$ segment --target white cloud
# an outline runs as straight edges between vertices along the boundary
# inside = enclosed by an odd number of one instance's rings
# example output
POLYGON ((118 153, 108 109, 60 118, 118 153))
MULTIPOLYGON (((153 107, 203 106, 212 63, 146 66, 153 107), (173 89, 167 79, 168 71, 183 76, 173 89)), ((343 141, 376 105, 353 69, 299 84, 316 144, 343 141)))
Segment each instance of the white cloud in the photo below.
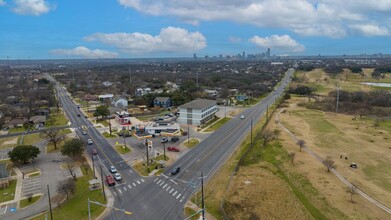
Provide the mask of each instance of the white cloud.
POLYGON ((12 11, 18 14, 25 15, 34 15, 36 16, 47 13, 54 7, 52 7, 44 0, 14 0, 14 6, 12 9, 12 11))
POLYGON ((255 36, 249 39, 249 41, 260 47, 265 48, 270 48, 276 50, 280 52, 300 52, 304 51, 305 47, 293 39, 288 35, 280 35, 282 36, 276 35, 271 35, 271 36, 263 38, 258 36, 255 36))
POLYGON ((391 26, 387 21, 391 16, 391 0, 279 0, 243 0, 239 1, 235 0, 157 0, 118 0, 119 4, 125 7, 134 9, 143 13, 158 16, 173 16, 185 21, 198 25, 200 21, 217 21, 222 20, 255 25, 261 27, 283 28, 305 36, 326 36, 334 38, 338 38, 346 36, 349 34, 365 34, 356 30, 355 25, 369 22, 376 26, 391 26))
POLYGON ((350 27, 351 29, 356 31, 360 34, 366 36, 385 36, 390 35, 390 31, 389 28, 382 26, 384 27, 380 27, 376 25, 370 24, 359 24, 355 25, 351 25, 350 27))
POLYGON ((230 36, 229 39, 230 42, 235 43, 241 42, 243 40, 241 38, 233 36, 230 36))
POLYGON ((56 49, 49 52, 56 55, 65 56, 71 56, 87 58, 94 58, 92 59, 101 58, 114 58, 118 57, 118 53, 98 49, 92 50, 88 48, 83 46, 81 46, 71 49, 56 49))
POLYGON ((149 34, 136 32, 132 33, 96 33, 86 37, 85 40, 90 41, 98 41, 105 44, 114 46, 129 53, 138 53, 161 52, 191 52, 206 48, 206 38, 199 32, 190 32, 185 29, 176 27, 168 27, 166 28, 162 28, 159 35, 153 36, 149 34))
POLYGON ((7 3, 3 0, 0 0, 0 6, 2 6, 6 4, 7 3))

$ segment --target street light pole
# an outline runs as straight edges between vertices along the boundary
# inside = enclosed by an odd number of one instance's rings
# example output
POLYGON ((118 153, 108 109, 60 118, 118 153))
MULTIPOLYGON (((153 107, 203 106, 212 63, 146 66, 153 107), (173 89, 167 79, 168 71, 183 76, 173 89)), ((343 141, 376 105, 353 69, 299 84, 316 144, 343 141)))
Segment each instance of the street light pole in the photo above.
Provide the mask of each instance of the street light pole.
POLYGON ((104 198, 104 201, 106 201, 106 197, 104 184, 103 175, 102 166, 100 166, 100 171, 102 186, 102 190, 104 198))
POLYGON ((202 205, 202 219, 205 220, 205 211, 204 196, 204 191, 203 176, 203 172, 201 172, 201 187, 202 199, 201 203, 202 201, 201 207, 202 205))
POLYGON ((49 202, 49 206, 50 212, 51 220, 53 220, 52 206, 51 205, 50 194, 49 185, 47 185, 48 196, 49 202))
POLYGON ((146 150, 147 164, 147 169, 148 175, 150 171, 149 164, 149 148, 147 139, 145 139, 146 150))
POLYGON ((188 140, 188 144, 189 142, 189 126, 188 129, 188 133, 187 131, 188 140))
POLYGON ((92 153, 91 155, 93 168, 93 171, 94 179, 96 179, 95 169, 94 160, 94 156, 92 153))
POLYGON ((164 159, 166 162, 166 152, 165 143, 163 143, 164 155, 164 159))

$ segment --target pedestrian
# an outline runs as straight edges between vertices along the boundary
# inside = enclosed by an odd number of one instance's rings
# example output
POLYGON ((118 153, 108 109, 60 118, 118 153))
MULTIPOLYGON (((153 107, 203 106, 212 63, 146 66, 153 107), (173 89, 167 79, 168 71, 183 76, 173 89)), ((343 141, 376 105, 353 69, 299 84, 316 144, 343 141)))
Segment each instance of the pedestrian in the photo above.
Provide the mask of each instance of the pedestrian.
POLYGON ((340 159, 342 159, 342 155, 340 155, 340 159))

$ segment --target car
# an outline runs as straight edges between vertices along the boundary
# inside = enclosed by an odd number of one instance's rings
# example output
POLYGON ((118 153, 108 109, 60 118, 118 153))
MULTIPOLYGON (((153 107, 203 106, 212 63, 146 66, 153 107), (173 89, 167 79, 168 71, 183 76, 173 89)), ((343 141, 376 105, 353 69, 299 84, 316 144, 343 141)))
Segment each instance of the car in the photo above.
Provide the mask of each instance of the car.
POLYGON ((111 173, 117 173, 117 169, 113 166, 110 166, 110 169, 109 169, 111 173))
POLYGON ((83 117, 88 118, 88 116, 86 115, 83 117))
POLYGON ((97 155, 98 153, 96 149, 95 148, 91 150, 93 151, 91 151, 93 155, 97 155))
POLYGON ((180 171, 180 167, 176 167, 171 170, 171 174, 172 176, 177 175, 180 171))
POLYGON ((169 151, 177 152, 180 152, 179 148, 177 148, 173 146, 169 147, 166 149, 169 151))
POLYGON ((87 135, 87 133, 84 129, 82 132, 83 135, 87 135))
POLYGON ((87 141, 88 145, 92 145, 93 143, 92 139, 88 139, 87 141))
POLYGON ((80 117, 82 115, 78 114, 77 113, 77 117, 80 117))
POLYGON ((177 137, 172 137, 171 140, 171 142, 175 142, 179 141, 179 138, 177 137))
POLYGON ((241 114, 240 119, 244 119, 245 118, 243 114, 242 116, 241 114))
POLYGON ((161 141, 161 143, 167 143, 168 142, 168 138, 162 138, 161 141))
POLYGON ((108 185, 109 186, 114 186, 116 184, 114 180, 113 176, 109 175, 110 176, 106 176, 106 178, 105 178, 108 185))
POLYGON ((116 172, 118 173, 115 173, 112 175, 116 181, 121 181, 122 179, 121 175, 119 174, 121 173, 116 172))

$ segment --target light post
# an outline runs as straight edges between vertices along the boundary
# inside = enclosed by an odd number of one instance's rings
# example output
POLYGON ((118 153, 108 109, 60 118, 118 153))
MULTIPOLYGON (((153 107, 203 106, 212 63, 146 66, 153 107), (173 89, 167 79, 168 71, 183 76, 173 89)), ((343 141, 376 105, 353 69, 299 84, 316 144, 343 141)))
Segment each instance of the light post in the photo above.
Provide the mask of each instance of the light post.
POLYGON ((163 143, 164 157, 164 161, 166 161, 166 152, 165 143, 163 143))
POLYGON ((93 171, 94 179, 96 179, 95 169, 94 160, 94 156, 92 153, 91 155, 93 168, 93 171))

